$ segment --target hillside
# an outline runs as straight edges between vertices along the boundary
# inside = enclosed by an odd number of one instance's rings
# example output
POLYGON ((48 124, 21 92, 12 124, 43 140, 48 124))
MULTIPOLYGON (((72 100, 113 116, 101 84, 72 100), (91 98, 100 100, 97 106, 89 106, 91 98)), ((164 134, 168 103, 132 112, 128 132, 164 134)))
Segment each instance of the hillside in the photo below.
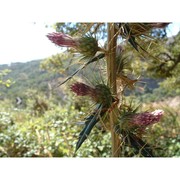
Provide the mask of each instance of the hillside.
MULTIPOLYGON (((35 89, 39 91, 42 91, 46 93, 48 89, 48 83, 51 83, 57 80, 57 78, 62 77, 64 76, 61 74, 50 73, 44 70, 40 69, 40 63, 44 60, 34 60, 29 62, 23 63, 13 63, 10 65, 0 65, 0 70, 7 69, 11 70, 11 71, 6 77, 7 79, 11 79, 14 83, 9 88, 1 87, 1 99, 8 98, 13 98, 16 96, 22 96, 22 93, 26 91, 28 89, 35 89)), ((156 88, 158 88, 158 80, 156 80, 148 78, 144 78, 143 80, 142 78, 144 90, 143 92, 139 92, 139 90, 137 90, 136 95, 141 95, 145 93, 152 93, 152 91, 156 88)), ((74 73, 74 69, 68 72, 70 73, 68 74, 72 74, 73 71, 74 73)))
POLYGON ((24 63, 13 63, 10 65, 0 65, 0 70, 7 69, 11 70, 11 71, 6 77, 7 79, 11 79, 14 83, 8 88, 4 88, 6 87, 1 88, 1 98, 2 96, 4 97, 20 96, 22 92, 25 92, 28 88, 33 89, 33 88, 37 89, 41 91, 46 91, 46 90, 48 86, 48 82, 50 82, 60 76, 56 74, 51 74, 46 71, 41 70, 40 67, 39 67, 42 60, 35 60, 33 61, 32 61, 24 63))

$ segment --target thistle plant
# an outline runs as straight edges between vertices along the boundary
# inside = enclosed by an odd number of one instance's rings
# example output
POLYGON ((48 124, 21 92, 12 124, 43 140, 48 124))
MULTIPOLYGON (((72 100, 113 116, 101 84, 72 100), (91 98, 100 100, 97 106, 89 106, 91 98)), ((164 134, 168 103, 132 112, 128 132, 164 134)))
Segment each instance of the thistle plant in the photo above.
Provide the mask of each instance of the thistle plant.
POLYGON ((84 98, 89 97, 95 105, 94 109, 83 119, 84 126, 79 135, 75 150, 76 152, 85 141, 93 129, 93 128, 98 122, 109 123, 109 128, 106 129, 111 133, 112 152, 112 156, 117 157, 121 155, 122 144, 131 146, 143 156, 149 157, 153 156, 151 146, 146 143, 137 132, 137 130, 144 130, 149 126, 160 121, 163 114, 163 110, 155 110, 152 112, 137 112, 137 109, 133 110, 125 107, 128 107, 124 100, 125 98, 124 93, 126 88, 133 90, 135 84, 140 80, 137 78, 132 78, 132 74, 133 68, 131 67, 131 63, 124 55, 124 51, 127 45, 122 43, 118 44, 117 42, 119 38, 123 38, 141 55, 147 55, 148 53, 139 40, 142 37, 150 36, 150 33, 153 28, 164 28, 170 23, 107 23, 107 44, 105 48, 99 47, 97 39, 93 37, 104 24, 102 23, 91 23, 85 31, 85 33, 75 37, 70 36, 61 32, 48 34, 47 37, 58 46, 72 48, 81 55, 88 59, 86 63, 65 80, 61 85, 71 79, 81 70, 86 68, 90 63, 95 64, 102 61, 106 61, 106 68, 105 77, 101 77, 106 81, 106 84, 96 82, 98 83, 92 86, 85 83, 79 82, 71 83, 70 90, 77 96, 83 96, 84 98))

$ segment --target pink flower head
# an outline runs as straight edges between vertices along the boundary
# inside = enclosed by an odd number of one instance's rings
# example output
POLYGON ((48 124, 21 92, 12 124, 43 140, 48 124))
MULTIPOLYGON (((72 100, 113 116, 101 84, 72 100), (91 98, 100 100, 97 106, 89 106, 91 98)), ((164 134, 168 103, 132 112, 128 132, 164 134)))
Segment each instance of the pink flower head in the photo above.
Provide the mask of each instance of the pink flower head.
POLYGON ((54 33, 49 33, 47 36, 49 39, 50 40, 54 43, 59 46, 66 47, 76 47, 77 45, 77 43, 75 39, 74 39, 70 36, 66 34, 59 32, 61 33, 52 32, 54 33))
POLYGON ((94 88, 91 87, 83 83, 78 82, 76 83, 75 83, 70 87, 73 92, 77 94, 75 95, 82 96, 86 96, 90 95, 94 92, 94 88))
POLYGON ((159 122, 164 112, 163 110, 156 110, 152 112, 146 112, 135 115, 132 120, 131 123, 135 125, 143 127, 154 124, 155 123, 159 122))
POLYGON ((76 93, 77 96, 87 96, 91 97, 92 100, 97 103, 102 103, 104 105, 110 105, 112 101, 112 96, 110 90, 107 86, 103 84, 99 84, 94 87, 94 88, 87 85, 83 83, 78 82, 74 84, 70 87, 73 92, 76 93))
POLYGON ((86 35, 87 36, 78 37, 74 37, 74 38, 66 34, 62 33, 58 33, 54 32, 55 33, 49 33, 47 36, 52 42, 59 46, 66 47, 70 47, 74 48, 80 53, 87 57, 93 57, 99 49, 97 40, 94 37, 86 35))

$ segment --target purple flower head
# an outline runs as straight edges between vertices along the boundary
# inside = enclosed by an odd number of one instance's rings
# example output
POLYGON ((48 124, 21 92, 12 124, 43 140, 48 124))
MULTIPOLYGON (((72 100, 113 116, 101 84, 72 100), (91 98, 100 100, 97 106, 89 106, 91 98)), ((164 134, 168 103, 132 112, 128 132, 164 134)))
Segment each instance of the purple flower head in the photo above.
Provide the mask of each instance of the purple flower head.
POLYGON ((87 95, 92 96, 90 95, 94 92, 94 88, 91 87, 83 83, 78 82, 76 83, 75 83, 70 87, 73 92, 76 93, 77 96, 89 96, 87 95))
POLYGON ((156 110, 152 112, 146 112, 137 114, 134 116, 133 117, 131 122, 134 126, 135 125, 142 127, 145 127, 149 125, 151 125, 155 123, 159 122, 164 112, 163 110, 156 110))
POLYGON ((49 33, 47 36, 49 39, 50 40, 54 43, 59 46, 66 47, 76 47, 77 45, 77 41, 70 36, 66 34, 62 33, 58 33, 54 32, 53 33, 49 33))
POLYGON ((87 96, 91 97, 92 100, 97 103, 104 103, 102 104, 106 105, 110 104, 112 100, 112 96, 110 91, 109 88, 105 85, 100 84, 95 86, 95 88, 89 86, 83 83, 77 82, 75 83, 70 87, 73 92, 76 93, 77 96, 87 96))
POLYGON ((90 36, 84 36, 77 38, 79 37, 72 37, 66 34, 59 32, 61 33, 57 33, 56 32, 52 33, 49 33, 47 36, 49 39, 50 40, 57 45, 63 47, 70 47, 74 48, 79 52, 87 57, 93 57, 99 49, 97 40, 94 37, 90 36))

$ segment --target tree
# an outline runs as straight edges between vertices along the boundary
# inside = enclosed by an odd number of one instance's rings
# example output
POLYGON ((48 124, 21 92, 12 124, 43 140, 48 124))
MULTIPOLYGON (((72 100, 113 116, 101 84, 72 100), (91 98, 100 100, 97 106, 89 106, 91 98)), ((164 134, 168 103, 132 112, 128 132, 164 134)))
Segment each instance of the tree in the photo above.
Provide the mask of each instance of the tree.
POLYGON ((9 79, 4 79, 4 77, 11 71, 7 69, 4 70, 0 71, 0 85, 2 85, 8 87, 12 84, 12 81, 9 79))

